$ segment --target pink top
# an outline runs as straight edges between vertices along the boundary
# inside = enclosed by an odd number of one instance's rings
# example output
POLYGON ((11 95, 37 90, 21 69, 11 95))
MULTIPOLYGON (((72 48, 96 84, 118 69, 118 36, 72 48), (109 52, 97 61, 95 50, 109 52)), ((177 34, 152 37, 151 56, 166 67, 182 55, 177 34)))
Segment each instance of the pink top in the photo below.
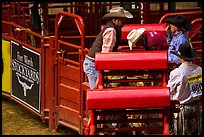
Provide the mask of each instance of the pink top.
POLYGON ((114 28, 107 28, 102 35, 103 36, 103 40, 102 51, 101 50, 102 53, 107 52, 112 52, 114 46, 116 42, 116 32, 114 28))

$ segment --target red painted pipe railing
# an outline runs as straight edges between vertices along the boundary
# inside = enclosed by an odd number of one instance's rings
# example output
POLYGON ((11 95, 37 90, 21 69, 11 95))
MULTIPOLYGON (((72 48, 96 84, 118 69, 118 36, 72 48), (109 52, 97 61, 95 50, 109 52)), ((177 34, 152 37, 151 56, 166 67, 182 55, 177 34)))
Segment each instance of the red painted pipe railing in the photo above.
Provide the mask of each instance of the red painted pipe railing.
POLYGON ((170 17, 170 16, 178 14, 188 16, 188 15, 192 15, 195 16, 195 17, 200 15, 201 16, 202 16, 202 12, 200 9, 199 11, 195 11, 183 12, 174 12, 168 13, 161 17, 160 21, 158 22, 160 23, 164 23, 166 18, 170 17))

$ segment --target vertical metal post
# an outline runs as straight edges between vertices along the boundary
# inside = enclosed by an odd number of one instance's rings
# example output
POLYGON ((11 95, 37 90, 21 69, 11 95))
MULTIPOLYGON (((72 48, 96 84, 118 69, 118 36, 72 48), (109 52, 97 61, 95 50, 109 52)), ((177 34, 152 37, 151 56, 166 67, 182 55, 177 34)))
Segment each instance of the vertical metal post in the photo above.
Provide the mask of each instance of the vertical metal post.
POLYGON ((149 20, 150 6, 150 2, 143 2, 139 3, 141 4, 140 12, 141 18, 141 24, 144 24, 149 22, 148 18, 149 20))
POLYGON ((163 117, 163 121, 164 127, 163 134, 168 135, 169 133, 169 126, 168 117, 168 113, 166 109, 165 109, 163 114, 164 116, 163 117))
POLYGON ((49 114, 49 128, 53 129, 55 128, 56 118, 57 117, 54 117, 55 112, 56 114, 56 106, 55 104, 56 100, 55 91, 55 87, 57 86, 54 79, 55 79, 54 63, 55 57, 53 51, 54 46, 55 48, 55 38, 54 36, 50 36, 49 39, 49 52, 46 54, 50 54, 49 55, 46 61, 50 63, 48 65, 47 63, 46 75, 47 73, 47 78, 49 81, 49 83, 47 83, 47 88, 46 90, 51 93, 49 93, 50 97, 49 95, 47 102, 48 100, 49 114))
POLYGON ((168 12, 175 12, 176 10, 176 6, 175 2, 168 2, 168 12))

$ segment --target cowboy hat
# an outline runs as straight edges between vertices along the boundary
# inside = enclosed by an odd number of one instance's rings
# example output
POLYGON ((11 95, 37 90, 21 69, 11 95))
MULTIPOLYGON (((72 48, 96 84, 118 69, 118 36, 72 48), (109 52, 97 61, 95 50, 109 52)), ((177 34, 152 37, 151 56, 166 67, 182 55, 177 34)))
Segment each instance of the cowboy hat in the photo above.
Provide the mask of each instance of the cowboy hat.
POLYGON ((186 29, 184 30, 191 31, 193 27, 191 23, 185 16, 181 15, 173 15, 175 16, 171 16, 166 19, 165 22, 173 25, 179 28, 186 29))
POLYGON ((128 43, 130 50, 132 50, 132 46, 137 42, 142 35, 142 34, 145 30, 145 28, 142 28, 138 29, 137 30, 135 29, 131 30, 127 36, 128 43))
POLYGON ((112 8, 109 12, 110 13, 105 14, 102 18, 102 19, 115 18, 113 17, 124 18, 133 18, 133 15, 129 12, 123 9, 123 7, 114 7, 116 8, 112 8))
POLYGON ((180 44, 178 51, 172 51, 170 52, 177 56, 187 61, 190 61, 197 58, 198 56, 197 51, 192 49, 192 47, 189 43, 187 44, 180 44))

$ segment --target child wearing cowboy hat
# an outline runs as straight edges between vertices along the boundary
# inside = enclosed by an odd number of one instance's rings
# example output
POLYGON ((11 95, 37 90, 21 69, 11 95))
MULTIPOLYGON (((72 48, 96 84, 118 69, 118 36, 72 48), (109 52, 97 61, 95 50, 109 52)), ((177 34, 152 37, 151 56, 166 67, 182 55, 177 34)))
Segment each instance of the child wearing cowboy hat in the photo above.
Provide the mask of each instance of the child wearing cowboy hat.
POLYGON ((95 86, 97 81, 98 75, 98 71, 94 69, 95 65, 94 59, 95 57, 95 53, 100 52, 113 52, 117 51, 118 47, 121 37, 121 29, 124 25, 125 22, 124 22, 126 18, 133 18, 133 15, 129 12, 123 9, 123 7, 114 7, 116 8, 112 8, 109 13, 105 14, 102 18, 103 20, 107 20, 107 22, 103 29, 100 32, 96 38, 92 46, 86 56, 83 63, 83 68, 88 78, 90 88, 93 89, 94 89, 95 86))
POLYGON ((180 108, 181 111, 178 116, 176 113, 175 116, 177 119, 179 121, 184 117, 184 123, 178 121, 178 127, 183 127, 181 126, 185 125, 185 130, 177 134, 192 134, 195 130, 196 127, 200 127, 197 125, 192 125, 193 123, 197 123, 196 120, 196 115, 198 114, 197 109, 198 111, 198 102, 202 97, 202 69, 201 67, 191 62, 198 57, 197 52, 193 50, 191 45, 187 43, 188 44, 180 44, 178 51, 171 51, 171 53, 178 57, 178 58, 181 63, 181 65, 170 72, 170 74, 167 86, 170 87, 170 91, 171 99, 179 101, 181 105, 180 108))
POLYGON ((138 40, 139 40, 145 30, 145 28, 140 28, 138 29, 134 29, 129 32, 127 36, 128 44, 131 51, 133 46, 138 40))
POLYGON ((180 63, 179 58, 170 52, 172 51, 178 51, 179 47, 179 45, 183 43, 185 44, 190 43, 188 35, 187 36, 186 31, 191 31, 193 26, 192 25, 191 23, 185 16, 181 15, 173 15, 175 16, 171 16, 165 20, 165 21, 167 25, 167 29, 166 27, 167 33, 167 43, 169 44, 168 53, 168 61, 170 62, 174 62, 178 64, 180 63))

